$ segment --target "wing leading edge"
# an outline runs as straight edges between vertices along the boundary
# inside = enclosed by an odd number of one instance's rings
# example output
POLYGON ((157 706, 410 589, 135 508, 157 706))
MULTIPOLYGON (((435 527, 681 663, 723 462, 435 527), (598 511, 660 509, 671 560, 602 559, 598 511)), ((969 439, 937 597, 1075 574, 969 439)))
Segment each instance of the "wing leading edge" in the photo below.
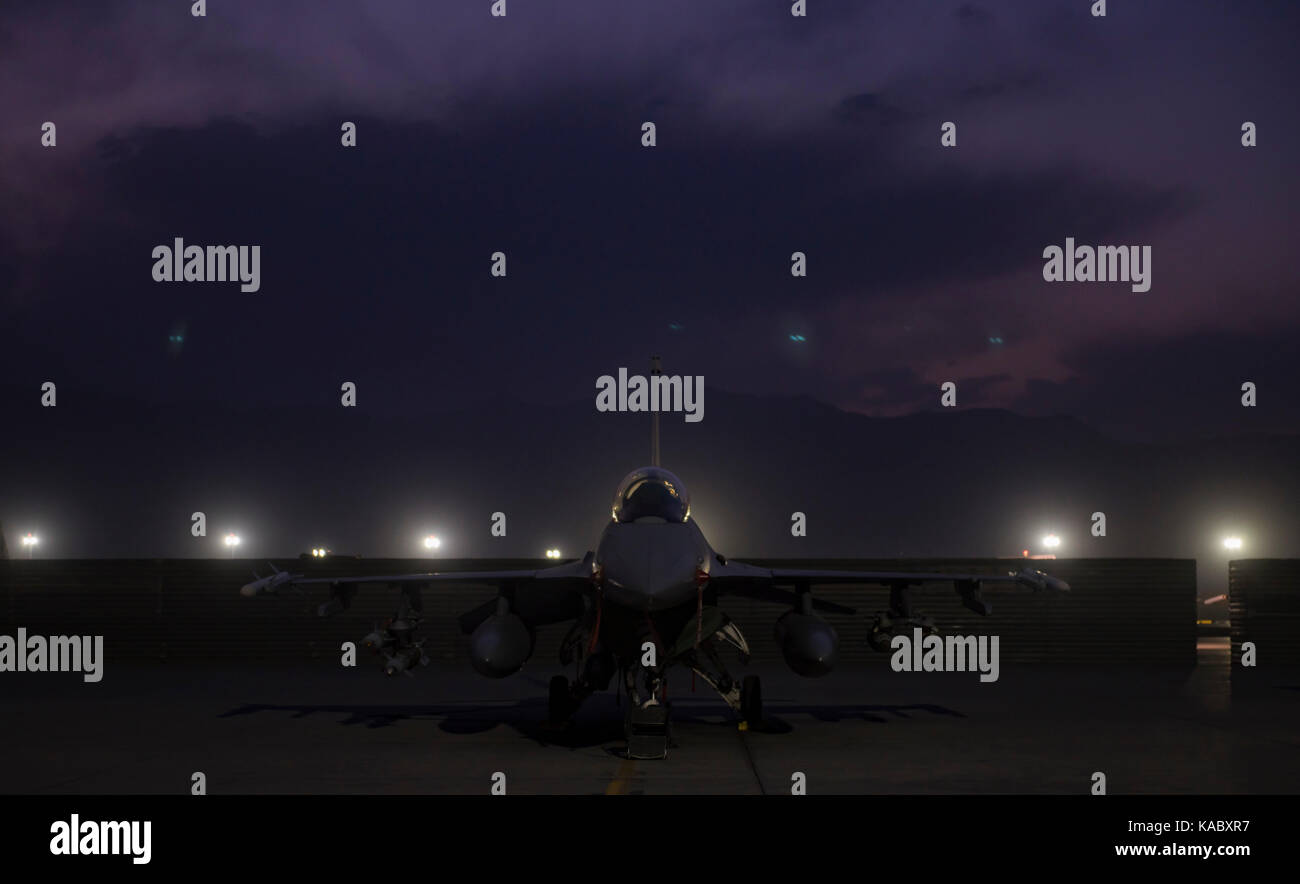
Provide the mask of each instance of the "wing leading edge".
MULTIPOLYGON (((862 584, 887 586, 894 590, 904 590, 909 587, 929 583, 952 582, 968 608, 982 615, 990 613, 992 608, 978 596, 981 585, 987 583, 1007 583, 1024 586, 1037 591, 1069 592, 1068 583, 1045 572, 1029 568, 998 574, 791 569, 785 568, 767 568, 734 561, 719 561, 718 566, 711 570, 708 581, 719 590, 762 600, 781 602, 795 600, 813 585, 831 585, 862 584)), ((848 614, 857 613, 854 609, 814 598, 812 605, 814 609, 848 614)))
MULTIPOLYGON (((379 575, 311 577, 275 569, 271 576, 256 579, 240 588, 241 595, 248 597, 277 593, 281 588, 293 586, 328 585, 331 589, 331 600, 319 606, 318 615, 325 617, 347 609, 358 587, 369 583, 399 587, 405 592, 439 584, 457 585, 474 584, 496 587, 502 596, 509 596, 513 607, 524 619, 537 625, 569 619, 580 609, 580 595, 591 586, 593 556, 589 552, 584 559, 542 569, 516 569, 485 571, 431 572, 379 575)), ((493 602, 462 617, 462 628, 469 632, 496 606, 493 602)))

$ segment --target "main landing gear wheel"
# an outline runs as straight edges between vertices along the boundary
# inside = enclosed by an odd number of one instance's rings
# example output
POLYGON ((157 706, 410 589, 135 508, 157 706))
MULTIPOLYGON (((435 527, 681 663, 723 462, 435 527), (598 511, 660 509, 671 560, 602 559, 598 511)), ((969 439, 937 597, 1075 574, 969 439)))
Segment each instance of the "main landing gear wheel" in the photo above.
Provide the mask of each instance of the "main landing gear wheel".
POLYGON ((763 721, 763 711, 761 685, 760 678, 755 675, 744 676, 741 689, 740 706, 741 715, 744 722, 749 728, 755 728, 761 725, 763 721))
POLYGON ((872 650, 878 652, 884 652, 890 650, 892 643, 893 633, 874 625, 868 635, 868 643, 872 650))
POLYGON ((571 698, 568 678, 563 675, 555 675, 550 680, 548 698, 548 719, 553 724, 561 724, 567 721, 571 714, 571 698))

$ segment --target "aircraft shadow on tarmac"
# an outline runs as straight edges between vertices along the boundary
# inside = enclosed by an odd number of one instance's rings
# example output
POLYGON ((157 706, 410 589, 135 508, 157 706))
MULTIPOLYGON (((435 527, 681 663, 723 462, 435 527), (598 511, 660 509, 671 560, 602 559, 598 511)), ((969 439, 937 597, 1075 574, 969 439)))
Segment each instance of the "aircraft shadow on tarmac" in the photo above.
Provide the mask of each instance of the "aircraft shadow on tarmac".
MULTIPOLYGON (((438 729, 450 734, 477 734, 504 725, 540 745, 570 748, 589 748, 624 739, 623 711, 610 697, 600 697, 608 702, 589 701, 574 721, 558 727, 547 722, 546 700, 531 698, 512 703, 475 706, 467 704, 369 705, 345 704, 246 704, 219 715, 223 718, 274 712, 291 713, 292 719, 321 714, 343 716, 339 724, 383 728, 405 721, 440 719, 438 729)), ((790 704, 769 700, 762 727, 748 727, 750 733, 781 734, 794 732, 797 728, 782 716, 804 715, 821 722, 860 721, 883 724, 896 720, 905 720, 917 714, 963 719, 966 715, 940 705, 920 703, 900 705, 849 704, 828 705, 790 704)), ((672 721, 675 728, 685 725, 736 728, 736 721, 726 706, 714 701, 673 701, 672 721)))

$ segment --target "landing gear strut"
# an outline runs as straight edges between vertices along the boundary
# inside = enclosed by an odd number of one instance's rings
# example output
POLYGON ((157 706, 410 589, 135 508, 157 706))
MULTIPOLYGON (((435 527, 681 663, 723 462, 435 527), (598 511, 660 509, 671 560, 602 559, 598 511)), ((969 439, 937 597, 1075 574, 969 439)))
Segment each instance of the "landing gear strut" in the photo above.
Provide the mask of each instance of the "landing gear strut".
MULTIPOLYGON (((607 689, 616 669, 612 656, 605 650, 599 649, 584 658, 580 673, 572 683, 563 675, 555 675, 550 679, 548 693, 548 723, 553 726, 569 724, 583 702, 595 692, 607 689)), ((561 661, 566 664, 572 661, 572 657, 566 659, 562 656, 561 661)))

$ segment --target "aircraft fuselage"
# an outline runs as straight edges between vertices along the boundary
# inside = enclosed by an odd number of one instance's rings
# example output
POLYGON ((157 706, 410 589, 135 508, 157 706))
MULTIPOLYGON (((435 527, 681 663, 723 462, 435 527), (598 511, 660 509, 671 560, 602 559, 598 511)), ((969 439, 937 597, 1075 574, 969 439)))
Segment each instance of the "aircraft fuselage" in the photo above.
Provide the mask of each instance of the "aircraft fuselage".
POLYGON ((699 591, 699 580, 710 571, 714 553, 695 522, 650 522, 642 521, 627 523, 614 521, 607 525, 597 546, 595 560, 601 574, 605 602, 641 611, 656 612, 695 602, 699 591))

